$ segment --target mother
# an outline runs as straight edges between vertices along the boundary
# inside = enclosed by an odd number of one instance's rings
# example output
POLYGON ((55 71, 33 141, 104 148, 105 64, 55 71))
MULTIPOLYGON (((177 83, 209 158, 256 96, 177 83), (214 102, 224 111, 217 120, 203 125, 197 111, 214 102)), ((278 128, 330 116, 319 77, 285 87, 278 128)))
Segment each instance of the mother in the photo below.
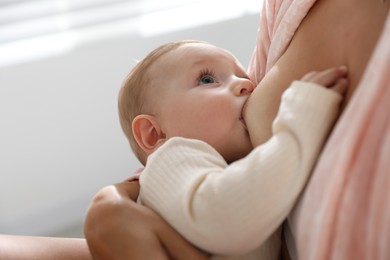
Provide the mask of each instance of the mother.
MULTIPOLYGON (((377 0, 295 0, 274 1, 266 0, 262 21, 259 42, 252 64, 251 71, 259 84, 248 105, 253 107, 248 112, 263 113, 268 119, 267 125, 270 125, 277 112, 277 106, 269 107, 275 100, 279 100, 282 93, 292 80, 299 78, 306 72, 345 64, 349 69, 350 88, 345 105, 349 109, 349 102, 362 77, 383 28, 389 9, 389 1, 377 0), (298 12, 303 12, 305 18, 301 21, 277 15, 298 12), (256 102, 257 93, 269 95, 270 104, 256 102), (286 31, 280 29, 287 25, 291 27, 286 31), (290 32, 292 34, 283 36, 283 32, 290 32), (279 50, 271 57, 273 49, 279 50), (280 34, 285 41, 283 46, 280 34)), ((98 254, 109 259, 153 259, 180 258, 187 259, 191 256, 202 258, 202 254, 182 240, 168 225, 151 211, 136 204, 132 201, 137 195, 138 187, 136 182, 126 182, 103 189, 98 195, 93 205, 94 214, 89 214, 86 227, 87 234, 93 254, 98 254)), ((0 237, 0 259, 15 259, 19 256, 23 259, 35 258, 40 259, 86 259, 90 257, 84 240, 62 240, 22 237, 0 237)), ((313 190, 321 172, 315 172, 313 177, 314 181, 310 183, 299 208, 295 213, 296 219, 291 219, 293 235, 290 242, 294 242, 294 236, 298 236, 298 254, 307 259, 328 258, 333 257, 331 251, 335 250, 329 242, 335 233, 321 233, 321 229, 317 229, 318 233, 324 235, 327 239, 325 248, 317 245, 324 242, 323 238, 307 232, 303 229, 300 221, 307 219, 313 204, 310 200, 313 190), (309 252, 302 244, 312 240, 309 252)), ((256 134, 256 142, 264 142, 271 134, 271 130, 256 134)), ((320 160, 320 166, 325 164, 333 166, 333 162, 324 155, 320 160)), ((317 220, 324 220, 322 224, 335 223, 335 218, 327 219, 320 216, 317 220)), ((290 253, 294 256, 294 245, 290 243, 290 253)), ((316 195, 320 197, 327 194, 324 192, 316 195)), ((346 244, 350 250, 349 244, 344 241, 339 242, 346 244)), ((370 88, 364 85, 358 88, 370 88)), ((341 174, 348 169, 344 167, 341 174)), ((317 225, 312 220, 313 227, 317 225)))

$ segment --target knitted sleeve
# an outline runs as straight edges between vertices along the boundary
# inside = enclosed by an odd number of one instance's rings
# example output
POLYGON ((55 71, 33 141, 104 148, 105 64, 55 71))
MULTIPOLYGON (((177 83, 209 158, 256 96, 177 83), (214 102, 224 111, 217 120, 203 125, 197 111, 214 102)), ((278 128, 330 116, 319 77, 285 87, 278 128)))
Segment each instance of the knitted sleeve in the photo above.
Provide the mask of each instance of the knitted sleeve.
POLYGON ((241 254, 254 249, 264 242, 280 225, 287 216, 304 186, 319 154, 325 139, 337 116, 341 97, 338 93, 310 83, 295 81, 283 95, 279 112, 273 124, 273 137, 266 143, 255 148, 248 156, 229 165, 224 160, 212 147, 201 141, 175 137, 169 140, 153 154, 148 159, 147 165, 140 178, 141 189, 140 196, 141 202, 155 210, 171 225, 189 241, 202 249, 215 254, 228 255, 241 254))

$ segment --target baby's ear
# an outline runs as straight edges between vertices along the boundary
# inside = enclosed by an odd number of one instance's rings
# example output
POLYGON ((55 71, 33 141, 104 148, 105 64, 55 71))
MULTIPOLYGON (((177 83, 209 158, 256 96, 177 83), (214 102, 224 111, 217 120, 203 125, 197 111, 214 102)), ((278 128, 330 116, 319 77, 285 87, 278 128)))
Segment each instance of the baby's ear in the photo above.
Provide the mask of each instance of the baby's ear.
POLYGON ((133 135, 134 135, 136 141, 143 151, 149 154, 153 152, 160 145, 165 141, 166 135, 162 131, 159 124, 157 119, 154 116, 142 114, 135 117, 132 124, 133 135))

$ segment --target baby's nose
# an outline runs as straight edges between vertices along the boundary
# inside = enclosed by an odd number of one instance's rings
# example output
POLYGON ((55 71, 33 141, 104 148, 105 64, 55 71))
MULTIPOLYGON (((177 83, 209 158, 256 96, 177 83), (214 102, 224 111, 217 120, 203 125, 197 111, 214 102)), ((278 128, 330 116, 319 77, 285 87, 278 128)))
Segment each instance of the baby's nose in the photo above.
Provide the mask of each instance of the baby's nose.
POLYGON ((254 85, 249 79, 243 78, 238 78, 236 83, 235 92, 236 95, 245 95, 251 93, 254 89, 254 85))

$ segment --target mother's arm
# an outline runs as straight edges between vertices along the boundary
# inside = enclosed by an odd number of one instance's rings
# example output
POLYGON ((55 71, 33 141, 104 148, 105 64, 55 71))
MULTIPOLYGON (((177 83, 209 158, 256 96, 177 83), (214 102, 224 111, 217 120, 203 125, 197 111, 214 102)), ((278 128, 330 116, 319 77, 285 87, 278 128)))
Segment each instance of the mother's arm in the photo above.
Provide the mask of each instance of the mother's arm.
POLYGON ((188 243, 161 218, 149 208, 140 205, 135 202, 138 195, 139 189, 138 181, 130 182, 126 181, 118 184, 109 186, 101 190, 95 197, 88 211, 85 222, 85 234, 91 252, 95 259, 109 259, 111 260, 120 259, 206 259, 206 255, 201 252, 188 243))
POLYGON ((139 187, 138 182, 125 182, 103 188, 97 195, 89 210, 86 220, 85 230, 91 252, 85 239, 29 236, 0 235, 0 259, 25 260, 29 259, 52 260, 79 260, 108 259, 112 260, 121 259, 206 259, 205 255, 196 249, 187 242, 153 211, 134 202, 138 195, 139 187))
POLYGON ((87 244, 84 239, 68 238, 40 237, 26 236, 0 235, 0 259, 24 260, 31 259, 50 260, 54 259, 59 260, 91 260, 92 258, 89 252, 87 244))

